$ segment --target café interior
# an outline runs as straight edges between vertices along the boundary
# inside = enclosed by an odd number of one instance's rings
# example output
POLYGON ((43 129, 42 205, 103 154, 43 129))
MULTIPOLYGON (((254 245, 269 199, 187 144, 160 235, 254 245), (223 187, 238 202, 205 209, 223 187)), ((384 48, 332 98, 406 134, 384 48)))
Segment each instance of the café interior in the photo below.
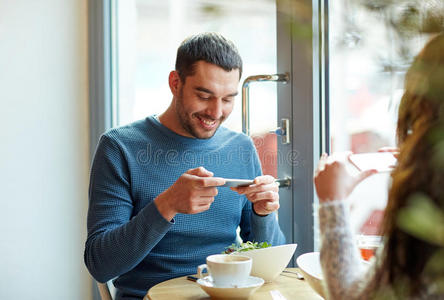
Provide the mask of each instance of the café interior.
MULTIPOLYGON (((84 262, 85 241, 87 237, 88 192, 92 161, 101 135, 111 129, 163 112, 172 100, 167 78, 173 68, 178 45, 188 36, 204 32, 216 32, 233 41, 244 61, 233 112, 222 126, 251 137, 261 163, 263 174, 273 176, 278 184, 280 207, 276 215, 288 247, 253 260, 255 272, 267 279, 252 288, 212 288, 183 277, 148 288, 144 299, 235 299, 321 299, 326 296, 319 261, 321 242, 318 211, 319 201, 313 180, 322 153, 374 153, 385 147, 396 149, 398 112, 404 91, 405 76, 414 58, 432 37, 444 30, 444 5, 442 1, 302 0, 68 0, 16 1, 0 0, 0 54, 3 144, 0 148, 4 210, 2 219, 0 299, 64 299, 106 300, 117 299, 113 281, 99 282, 90 274, 84 262), (258 266, 257 260, 269 262, 267 266, 258 266), (279 263, 276 274, 267 275, 279 263)), ((379 172, 360 183, 348 197, 350 205, 350 223, 364 262, 370 261, 382 244, 381 229, 392 179, 390 172, 379 172)))

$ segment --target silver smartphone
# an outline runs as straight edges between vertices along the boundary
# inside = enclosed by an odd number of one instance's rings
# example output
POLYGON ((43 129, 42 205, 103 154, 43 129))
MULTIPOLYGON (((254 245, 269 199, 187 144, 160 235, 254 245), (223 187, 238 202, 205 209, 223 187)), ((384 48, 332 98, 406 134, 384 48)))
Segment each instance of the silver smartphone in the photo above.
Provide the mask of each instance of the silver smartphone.
POLYGON ((350 162, 359 170, 362 171, 373 169, 375 169, 379 172, 391 172, 394 168, 397 162, 397 160, 393 154, 389 152, 377 152, 373 153, 366 153, 352 154, 349 158, 350 162))
POLYGON ((221 187, 243 187, 248 186, 254 183, 254 180, 238 179, 225 179, 225 184, 220 186, 221 187))

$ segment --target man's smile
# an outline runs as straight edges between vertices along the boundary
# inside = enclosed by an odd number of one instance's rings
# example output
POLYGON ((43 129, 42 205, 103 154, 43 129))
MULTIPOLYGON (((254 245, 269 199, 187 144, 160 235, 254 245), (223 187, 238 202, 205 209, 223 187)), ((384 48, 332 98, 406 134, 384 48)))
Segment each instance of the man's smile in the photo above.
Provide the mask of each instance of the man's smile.
POLYGON ((217 127, 218 121, 218 120, 211 119, 205 118, 201 116, 197 115, 194 116, 199 120, 199 121, 201 125, 204 129, 211 130, 217 127))

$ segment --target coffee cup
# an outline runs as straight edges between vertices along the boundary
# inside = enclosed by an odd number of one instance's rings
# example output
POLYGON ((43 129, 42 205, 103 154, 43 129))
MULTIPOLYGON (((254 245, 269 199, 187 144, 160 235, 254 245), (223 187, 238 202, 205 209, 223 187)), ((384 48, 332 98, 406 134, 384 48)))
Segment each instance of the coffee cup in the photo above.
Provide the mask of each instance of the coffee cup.
POLYGON ((245 284, 250 274, 252 266, 252 260, 250 257, 238 255, 217 254, 215 255, 211 255, 206 258, 206 264, 198 265, 197 272, 199 279, 204 277, 203 271, 206 269, 210 276, 210 278, 216 286, 223 287, 236 287, 245 284))

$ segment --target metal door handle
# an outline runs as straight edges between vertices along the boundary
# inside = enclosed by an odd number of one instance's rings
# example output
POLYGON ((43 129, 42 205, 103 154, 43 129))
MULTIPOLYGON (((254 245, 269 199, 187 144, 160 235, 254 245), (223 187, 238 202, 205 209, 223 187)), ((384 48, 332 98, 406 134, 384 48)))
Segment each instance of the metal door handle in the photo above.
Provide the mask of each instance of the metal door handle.
POLYGON ((286 177, 282 179, 276 179, 275 182, 277 182, 279 185, 279 187, 290 187, 291 185, 291 177, 286 177))
POLYGON ((282 143, 285 144, 289 144, 290 142, 290 132, 289 119, 283 118, 285 119, 281 119, 281 127, 276 128, 275 130, 271 130, 270 133, 274 133, 282 137, 282 143))
MULTIPOLYGON (((250 135, 249 108, 249 87, 250 83, 255 82, 276 82, 289 83, 289 77, 288 73, 285 74, 259 75, 250 76, 245 79, 242 86, 242 130, 246 135, 250 135)), ((282 119, 282 126, 272 132, 282 136, 282 142, 286 144, 290 143, 290 128, 288 119, 282 119)), ((279 183, 279 187, 291 187, 291 177, 286 177, 282 179, 275 179, 279 183)))
POLYGON ((249 108, 249 87, 250 83, 255 82, 278 82, 289 83, 289 76, 286 72, 286 74, 259 75, 248 76, 244 81, 242 87, 242 130, 246 135, 250 135, 249 108))

